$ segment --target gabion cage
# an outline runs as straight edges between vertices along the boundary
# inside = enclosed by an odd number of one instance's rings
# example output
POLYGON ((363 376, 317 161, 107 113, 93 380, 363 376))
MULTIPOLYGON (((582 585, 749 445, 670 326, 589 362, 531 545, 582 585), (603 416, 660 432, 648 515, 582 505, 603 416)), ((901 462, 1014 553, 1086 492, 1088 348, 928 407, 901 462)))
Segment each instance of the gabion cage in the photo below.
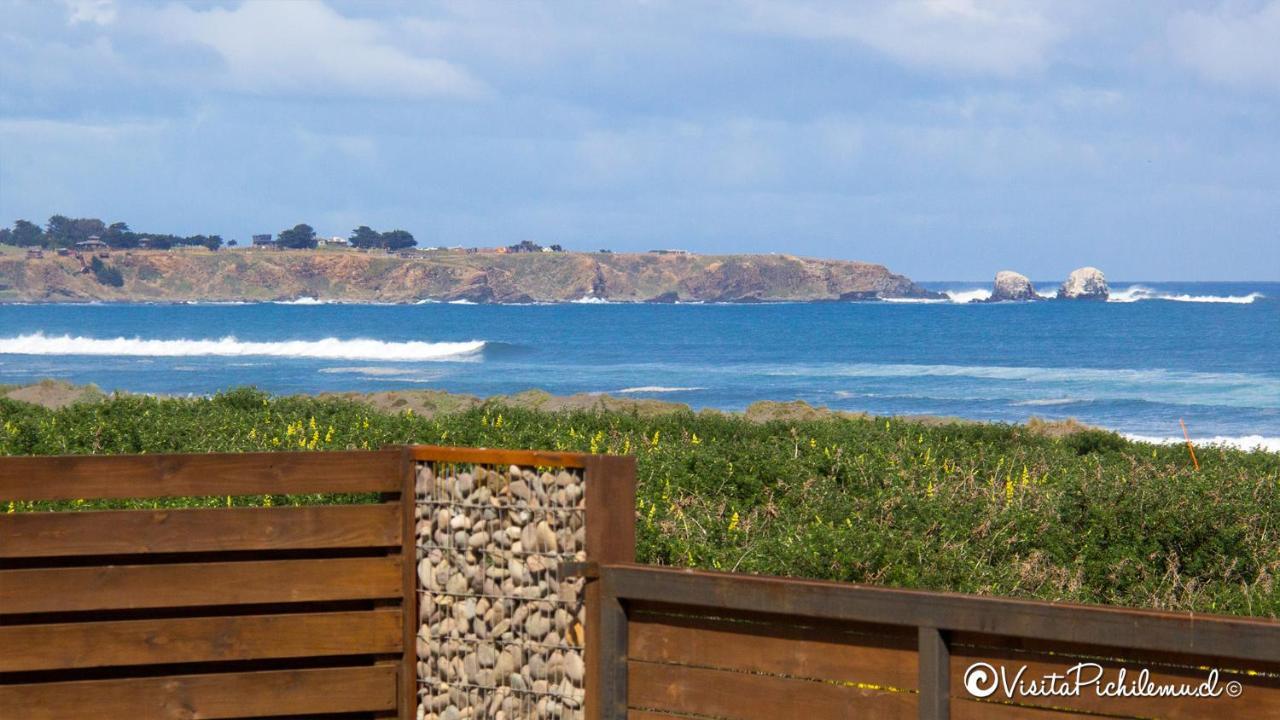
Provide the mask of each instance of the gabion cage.
POLYGON ((525 719, 575 719, 583 717, 584 633, 583 579, 563 575, 562 563, 585 560, 585 516, 583 471, 563 468, 499 467, 466 463, 424 462, 417 467, 417 589, 419 594, 418 669, 418 719, 423 720, 459 720, 463 718, 525 719))

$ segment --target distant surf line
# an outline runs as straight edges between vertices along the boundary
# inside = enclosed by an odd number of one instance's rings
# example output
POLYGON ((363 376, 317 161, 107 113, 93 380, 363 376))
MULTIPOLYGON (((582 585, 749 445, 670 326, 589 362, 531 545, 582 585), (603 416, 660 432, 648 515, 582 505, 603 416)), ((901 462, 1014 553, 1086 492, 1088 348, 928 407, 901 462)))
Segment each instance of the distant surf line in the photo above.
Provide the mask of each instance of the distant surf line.
POLYGON ((356 360, 413 361, 434 361, 465 358, 477 355, 485 346, 485 342, 478 340, 459 342, 425 342, 419 341, 393 342, 370 339, 340 339, 331 337, 318 340, 301 340, 260 342, 240 341, 232 335, 216 339, 183 339, 167 340, 119 337, 107 339, 65 335, 50 337, 39 332, 0 339, 0 354, 21 355, 70 355, 144 357, 187 357, 210 356, 221 357, 254 356, 356 360))

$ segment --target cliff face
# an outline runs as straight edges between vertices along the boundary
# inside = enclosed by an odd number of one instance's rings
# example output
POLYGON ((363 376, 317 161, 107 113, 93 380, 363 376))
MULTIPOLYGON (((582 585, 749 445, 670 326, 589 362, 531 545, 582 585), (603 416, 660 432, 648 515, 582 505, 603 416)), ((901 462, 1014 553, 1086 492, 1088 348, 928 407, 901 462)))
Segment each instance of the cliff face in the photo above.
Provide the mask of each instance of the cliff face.
POLYGON ((697 301, 720 302, 802 301, 932 296, 927 290, 879 265, 857 262, 807 259, 781 255, 700 256, 696 255, 549 253, 513 254, 431 252, 409 258, 345 251, 194 251, 114 253, 105 263, 120 270, 125 283, 119 288, 100 283, 92 273, 84 272, 79 258, 48 255, 41 259, 0 256, 0 300, 46 302, 69 301, 216 301, 295 299, 301 297, 354 302, 411 302, 422 300, 493 302, 553 302, 592 298, 617 301, 697 301))

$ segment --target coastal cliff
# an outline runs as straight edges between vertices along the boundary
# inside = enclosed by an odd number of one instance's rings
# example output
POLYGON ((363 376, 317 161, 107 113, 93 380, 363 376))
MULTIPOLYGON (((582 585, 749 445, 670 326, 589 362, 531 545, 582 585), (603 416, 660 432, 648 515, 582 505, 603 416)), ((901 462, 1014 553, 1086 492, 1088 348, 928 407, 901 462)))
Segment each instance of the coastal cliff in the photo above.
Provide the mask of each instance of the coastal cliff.
POLYGON ((751 302, 860 300, 936 296, 905 277, 894 274, 881 265, 849 261, 809 259, 786 255, 728 255, 588 253, 469 253, 441 251, 397 255, 327 250, 308 251, 194 250, 114 252, 99 264, 120 275, 112 282, 105 282, 79 258, 45 253, 43 257, 0 256, 0 301, 55 302, 118 301, 257 301, 311 298, 328 301, 409 303, 426 300, 486 303, 554 302, 593 299, 626 302, 751 302))

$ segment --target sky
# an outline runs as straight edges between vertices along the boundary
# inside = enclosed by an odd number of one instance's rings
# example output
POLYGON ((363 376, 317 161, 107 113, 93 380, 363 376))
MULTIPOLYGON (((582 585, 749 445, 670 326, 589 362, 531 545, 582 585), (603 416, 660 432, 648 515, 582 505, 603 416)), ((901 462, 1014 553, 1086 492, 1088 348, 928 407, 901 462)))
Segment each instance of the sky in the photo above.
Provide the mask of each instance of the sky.
POLYGON ((1280 0, 1152 3, 937 0, 916 2, 714 1, 409 2, 266 0, 191 3, 100 0, 0 1, 0 224, 23 218, 42 223, 53 213, 128 222, 134 230, 247 238, 307 221, 322 235, 346 235, 358 225, 411 231, 422 245, 504 245, 526 240, 578 250, 680 248, 705 253, 771 252, 873 261, 918 280, 985 279, 1006 268, 1049 281, 1089 264, 1118 279, 1280 280, 1280 0))

